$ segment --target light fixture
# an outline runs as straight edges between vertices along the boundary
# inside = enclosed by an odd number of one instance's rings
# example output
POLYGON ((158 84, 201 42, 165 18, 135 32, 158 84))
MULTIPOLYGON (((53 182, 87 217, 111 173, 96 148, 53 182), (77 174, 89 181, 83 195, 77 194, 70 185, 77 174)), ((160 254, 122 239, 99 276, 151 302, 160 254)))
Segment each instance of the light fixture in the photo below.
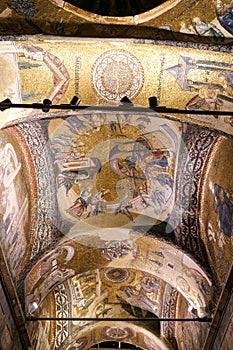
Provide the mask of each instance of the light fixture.
MULTIPOLYGON (((70 102, 69 104, 62 104, 60 105, 64 107, 68 107, 67 109, 71 109, 70 107, 73 106, 74 106, 74 107, 79 105, 81 101, 81 99, 77 96, 73 96, 73 97, 70 102)), ((74 109, 76 108, 72 109, 73 110, 76 110, 74 109)))
POLYGON ((79 105, 80 101, 81 101, 79 97, 77 96, 73 96, 73 97, 70 102, 71 107, 72 106, 76 106, 79 105))
MULTIPOLYGON (((74 96, 69 104, 52 104, 51 100, 47 99, 43 99, 43 103, 12 103, 10 99, 8 98, 0 102, 0 111, 4 111, 9 108, 34 109, 38 109, 44 112, 48 112, 50 110, 80 110, 84 109, 89 108, 102 111, 102 110, 111 111, 116 106, 103 106, 99 105, 95 106, 85 105, 79 106, 80 98, 76 96, 74 96)), ((149 98, 150 108, 156 112, 171 114, 182 114, 205 115, 209 115, 214 117, 220 115, 232 118, 232 111, 228 110, 221 111, 217 110, 191 110, 172 108, 168 108, 165 106, 157 106, 157 97, 153 96, 149 98)), ((129 107, 132 107, 134 111, 139 112, 145 112, 147 108, 134 106, 127 96, 124 96, 120 101, 121 105, 118 107, 123 111, 128 111, 129 107)))
POLYGON ((11 103, 12 104, 11 100, 8 98, 0 102, 0 110, 3 111, 9 108, 10 108, 11 103), (9 105, 9 106, 4 106, 4 104, 9 105))
POLYGON ((48 111, 49 113, 50 108, 49 107, 52 103, 52 101, 48 99, 44 99, 43 101, 43 105, 46 106, 42 108, 42 111, 47 113, 48 111))
POLYGON ((126 104, 127 103, 128 104, 132 104, 132 103, 127 96, 124 96, 120 101, 121 103, 126 104))
POLYGON ((148 98, 149 102, 149 107, 152 108, 156 108, 158 105, 157 97, 156 96, 152 96, 148 98))

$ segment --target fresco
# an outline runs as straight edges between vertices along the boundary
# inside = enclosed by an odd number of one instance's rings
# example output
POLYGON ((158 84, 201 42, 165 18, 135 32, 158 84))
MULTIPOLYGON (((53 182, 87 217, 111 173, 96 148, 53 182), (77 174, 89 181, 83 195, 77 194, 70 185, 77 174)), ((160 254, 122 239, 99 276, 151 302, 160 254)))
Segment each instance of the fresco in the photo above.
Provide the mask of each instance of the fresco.
MULTIPOLYGON (((14 103, 13 95, 18 96, 19 100, 26 103, 39 102, 48 97, 54 104, 63 103, 68 103, 75 94, 81 97, 81 105, 117 105, 122 97, 128 96, 136 106, 148 107, 148 97, 157 96, 159 105, 163 106, 187 109, 187 115, 177 115, 180 119, 212 127, 232 134, 231 116, 205 116, 193 115, 189 112, 193 109, 208 110, 231 110, 231 78, 232 71, 231 54, 226 52, 219 52, 216 47, 202 46, 202 50, 198 50, 191 47, 177 47, 161 45, 155 45, 157 42, 144 41, 143 45, 140 41, 129 39, 125 42, 110 40, 103 42, 97 40, 96 46, 91 39, 84 41, 72 40, 72 45, 60 39, 58 46, 52 41, 24 41, 2 45, 2 56, 7 65, 11 65, 6 55, 15 59, 15 76, 12 70, 10 75, 16 83, 2 93, 5 98, 10 98, 14 103), (148 57, 144 49, 148 49, 148 57), (33 73, 33 82, 30 80, 33 73), (179 90, 179 99, 176 97, 179 90), (8 44, 7 54, 5 48, 8 44), (43 82, 40 80, 43 75, 43 82), (69 55, 67 49, 69 45, 69 55)), ((12 119, 23 117, 41 118, 46 115, 33 111, 25 111, 15 110, 11 115, 12 119)), ((9 109, 2 113, 3 118, 1 124, 8 121, 9 109)), ((146 123, 145 118, 142 125, 146 123)), ((101 122, 96 120, 95 124, 101 122)))
POLYGON ((152 118, 148 115, 134 114, 113 114, 97 112, 68 117, 65 121, 51 121, 49 128, 49 133, 58 186, 58 199, 61 214, 65 219, 78 225, 80 220, 94 226, 119 227, 132 221, 139 215, 147 215, 161 221, 165 220, 171 210, 174 199, 174 186, 176 170, 177 153, 179 152, 180 124, 165 123, 157 118, 152 118))
POLYGON ((185 254, 175 249, 170 245, 164 242, 160 242, 157 240, 152 243, 150 237, 145 236, 137 239, 137 247, 138 253, 132 261, 131 263, 131 267, 143 268, 146 271, 154 271, 155 275, 172 285, 182 294, 197 311, 200 316, 206 314, 207 310, 204 305, 207 305, 211 292, 211 283, 207 275, 199 268, 197 264, 185 254), (146 261, 146 267, 144 266, 146 261))
POLYGON ((230 266, 233 252, 232 241, 232 234, 233 230, 232 223, 233 209, 232 186, 233 186, 231 177, 226 176, 227 173, 231 174, 232 162, 231 152, 233 145, 232 140, 222 137, 214 147, 203 181, 205 181, 205 186, 202 193, 200 208, 200 218, 201 232, 203 239, 208 243, 208 253, 214 270, 220 283, 226 280, 230 266), (216 170, 224 167, 225 171, 224 173, 219 174, 216 170), (206 206, 207 201, 209 203, 208 210, 206 206), (219 152, 220 146, 221 144, 221 155, 219 152))
POLYGON ((161 281, 155 277, 148 274, 144 274, 140 280, 140 288, 138 288, 130 284, 130 285, 121 286, 120 290, 118 295, 117 293, 118 300, 124 305, 130 304, 131 308, 134 306, 139 307, 144 310, 146 310, 152 313, 157 315, 161 313, 160 307, 161 307, 160 301, 161 295, 161 281))
MULTIPOLYGON (((186 350, 190 349, 197 350, 202 348, 205 342, 206 333, 208 330, 208 323, 195 322, 189 321, 191 322, 184 322, 176 322, 176 337, 178 345, 178 348, 182 350, 186 350), (188 323, 188 327, 187 324, 188 323)), ((196 317, 195 316, 186 301, 182 299, 179 299, 179 308, 180 312, 178 317, 183 318, 187 318, 191 319, 196 317)))
MULTIPOLYGON (((32 346, 33 349, 37 350, 41 350, 45 349, 48 350, 52 348, 53 344, 54 343, 50 340, 53 339, 56 335, 56 326, 54 322, 50 321, 36 321, 38 322, 33 322, 28 324, 28 330, 30 334, 30 338, 32 346)), ((43 306, 41 310, 40 316, 44 318, 49 317, 55 316, 55 313, 52 311, 55 310, 55 301, 54 297, 51 293, 45 301, 44 300, 43 306)))
MULTIPOLYGON (((8 98, 14 103, 21 103, 22 101, 20 87, 20 81, 18 73, 18 67, 16 51, 17 51, 16 46, 14 42, 1 42, 0 54, 1 76, 2 76, 0 86, 0 102, 8 98)), ((11 120, 13 118, 17 118, 17 115, 20 114, 20 109, 16 109, 14 110, 8 110, 4 111, 4 120, 7 121, 11 120)), ((0 126, 3 124, 1 120, 0 126)), ((2 120, 2 115, 1 118, 2 120)))
POLYGON ((124 50, 109 50, 98 57, 94 64, 92 68, 92 80, 93 86, 97 93, 99 95, 104 99, 109 102, 115 103, 125 96, 126 96, 130 99, 134 99, 140 92, 144 84, 144 71, 142 66, 140 62, 137 57, 128 51, 124 50), (109 79, 106 77, 112 77, 109 79))
MULTIPOLYGON (((52 100, 54 104, 58 103, 61 99, 65 93, 69 85, 70 77, 68 72, 66 68, 59 58, 51 53, 45 51, 40 47, 32 45, 22 44, 17 47, 17 53, 21 56, 26 58, 27 60, 23 62, 19 62, 18 65, 19 71, 34 69, 38 68, 43 67, 48 69, 52 75, 53 79, 50 90, 47 94, 47 98, 52 100), (39 63, 32 63, 37 62, 39 63)), ((42 95, 39 93, 33 94, 33 92, 29 93, 27 91, 27 94, 23 94, 22 97, 25 101, 26 100, 37 98, 42 95)), ((22 88, 23 91, 23 85, 22 88)))
MULTIPOLYGON (((232 55, 226 51, 219 52, 217 46, 186 47, 157 44, 153 41, 71 39, 67 40, 21 40, 1 46, 0 57, 1 63, 6 69, 3 76, 7 89, 0 85, 2 99, 9 98, 13 101, 40 102, 45 98, 51 99, 54 104, 67 104, 76 93, 81 99, 81 105, 94 106, 77 112, 72 110, 42 113, 34 110, 2 111, 0 142, 1 230, 1 241, 21 302, 27 317, 69 317, 74 319, 54 322, 41 321, 31 332, 35 349, 63 348, 87 348, 99 341, 120 340, 134 344, 139 338, 142 348, 167 348, 158 336, 165 337, 170 345, 181 348, 199 348, 204 336, 204 328, 193 323, 185 334, 187 344, 181 334, 186 326, 156 323, 154 335, 129 324, 118 323, 97 325, 76 319, 80 317, 167 317, 175 317, 177 308, 181 305, 180 316, 205 317, 214 312, 218 298, 232 264, 232 225, 233 207, 231 170, 232 160, 231 117, 192 115, 192 109, 216 110, 231 109, 231 93, 232 55), (187 115, 174 116, 155 113, 147 108, 149 96, 157 96, 160 106, 187 108, 187 115), (119 99, 128 95, 132 103, 123 104, 119 99)), ((221 28, 214 21, 205 34, 220 36, 221 28)), ((36 18, 38 1, 30 5, 31 17, 36 18)), ((191 25, 200 31, 204 24, 196 20, 191 25)), ((17 3, 9 6, 16 12, 17 3)))
MULTIPOLYGON (((26 149, 19 147, 20 134, 10 128, 7 132, 0 132, 0 187, 1 191, 0 214, 0 224, 1 230, 0 241, 4 252, 13 278, 14 280, 22 267, 21 266, 25 258, 30 252, 30 246, 33 240, 30 236, 31 220, 30 216, 32 212, 31 209, 31 191, 28 187, 31 174, 25 172, 25 167, 28 165, 26 159, 24 158, 27 153, 26 149)), ((33 189, 33 181, 32 184, 33 189)))
POLYGON ((147 349, 152 350, 152 349, 165 350, 170 349, 165 342, 150 331, 142 328, 141 326, 130 323, 115 321, 117 322, 111 322, 114 324, 110 325, 106 322, 102 322, 97 324, 89 325, 89 329, 85 328, 81 329, 79 335, 72 343, 68 341, 64 342, 61 346, 61 349, 88 349, 95 344, 99 344, 100 347, 102 342, 106 342, 105 347, 108 341, 110 347, 112 342, 121 342, 123 347, 128 345, 126 344, 133 344, 138 346, 143 349, 147 349))
MULTIPOLYGON (((165 281, 175 288, 187 299, 189 303, 197 312, 200 317, 206 316, 208 312, 208 305, 210 301, 212 292, 212 283, 205 271, 188 256, 171 245, 146 236, 142 237, 134 233, 131 237, 134 242, 128 241, 128 246, 135 246, 135 252, 130 252, 126 255, 120 253, 111 260, 108 259, 101 248, 90 248, 90 244, 83 245, 72 240, 61 246, 37 263, 27 276, 25 283, 26 304, 27 312, 33 316, 48 294, 62 282, 71 281, 75 287, 73 297, 75 301, 72 309, 74 313, 72 317, 87 317, 92 314, 98 300, 102 301, 109 297, 109 293, 103 286, 103 282, 99 286, 100 281, 105 281, 105 285, 111 285, 113 289, 119 288, 119 293, 114 293, 114 297, 128 309, 129 305, 138 307, 156 315, 161 314, 161 304, 160 295, 163 285, 160 280, 165 281), (144 272, 139 278, 139 286, 134 286, 127 270, 130 268, 144 272), (104 266, 108 269, 102 274, 95 272, 89 272, 91 266, 96 269, 104 266), (75 282, 77 278, 77 274, 80 282, 75 282)), ((86 242, 96 241, 98 237, 92 236, 86 242)), ((120 252, 120 243, 118 243, 118 252, 120 252)))
MULTIPOLYGON (((134 270, 118 268, 110 268, 108 269, 98 269, 79 274, 64 281, 55 287, 46 297, 41 304, 38 302, 37 307, 34 311, 42 317, 48 317, 48 311, 50 316, 62 318, 69 317, 73 321, 65 321, 57 320, 55 326, 54 322, 42 321, 41 326, 36 328, 33 333, 40 334, 40 328, 46 327, 46 337, 50 344, 53 343, 54 335, 56 335, 55 348, 61 347, 69 343, 71 334, 79 332, 79 342, 86 344, 85 337, 81 335, 85 328, 89 327, 89 332, 95 324, 90 321, 84 319, 89 317, 104 318, 109 318, 124 317, 128 318, 137 317, 153 317, 156 319, 161 311, 162 307, 152 309, 149 305, 155 304, 155 300, 161 301, 164 290, 164 283, 153 277, 152 275, 134 270), (119 296, 129 289, 128 284, 139 290, 141 297, 130 300, 125 300, 119 296), (143 295, 147 298, 147 304, 142 305, 140 301, 143 295), (123 280, 119 281, 119 277, 123 275, 123 280), (157 290, 152 290, 156 284, 157 290), (82 320, 77 320, 77 318, 85 318, 82 320), (109 279, 110 275, 115 277, 109 279)), ((129 327, 116 326, 114 322, 113 327, 103 327, 99 335, 99 339, 111 340, 118 339, 125 342, 132 342, 131 337, 132 339, 135 335, 129 327)), ((153 333, 159 335, 160 330, 159 323, 153 322, 150 326, 153 333)), ((89 334, 88 343, 95 342, 89 334)), ((33 300, 34 306, 37 301, 33 300)), ((37 342, 39 345, 39 338, 37 342)))
POLYGON ((36 265, 32 272, 30 274, 30 279, 27 279, 27 289, 26 302, 28 306, 28 310, 29 314, 33 313, 37 309, 39 305, 50 291, 58 284, 75 274, 75 270, 67 268, 67 263, 71 260, 74 254, 74 248, 71 246, 64 246, 63 249, 59 249, 55 251, 52 257, 46 258, 36 265), (63 251, 67 252, 66 258, 61 259, 62 263, 57 260, 58 256, 63 256, 63 251), (41 282, 38 288, 37 287, 38 280, 41 282), (33 295, 29 293, 34 289, 33 295))
MULTIPOLYGON (((73 325, 80 324, 74 320, 78 317, 84 318, 93 317, 111 317, 125 315, 129 312, 132 316, 134 312, 138 312, 133 308, 140 309, 159 315, 160 309, 140 304, 140 297, 130 300, 126 300, 127 292, 130 288, 129 283, 134 286, 135 290, 139 289, 139 295, 148 293, 148 305, 157 299, 157 305, 163 289, 163 283, 151 275, 124 268, 109 268, 105 270, 100 269, 85 272, 74 276, 68 274, 64 275, 63 282, 67 281, 67 285, 70 292, 66 292, 68 298, 71 298, 69 302, 73 305, 69 312, 74 319, 73 325), (122 312, 115 304, 122 305, 122 312), (154 285, 158 289, 152 290, 154 285), (131 304, 132 310, 130 309, 131 304)), ((38 311, 38 307, 43 310, 45 303, 48 298, 49 294, 52 290, 49 286, 50 279, 53 279, 53 290, 61 292, 53 272, 48 275, 43 275, 43 280, 38 285, 38 280, 32 280, 36 273, 35 270, 33 274, 29 274, 31 279, 27 278, 26 285, 27 291, 34 289, 33 302, 28 297, 26 300, 28 311, 31 315, 38 311), (41 291, 40 298, 36 298, 39 296, 38 291, 41 291), (47 293, 45 293, 45 284, 47 288, 47 293), (32 285, 32 281, 36 287, 36 288, 32 285)), ((37 268, 42 267, 40 263, 37 268)))
POLYGON ((232 35, 232 23, 231 16, 232 2, 228 0, 220 2, 215 0, 210 3, 205 0, 198 2, 185 0, 149 1, 145 4, 141 2, 128 1, 124 6, 117 6, 115 1, 102 2, 97 4, 92 4, 91 0, 87 5, 84 1, 66 1, 60 0, 40 1, 36 0, 32 1, 20 0, 20 2, 3 0, 0 7, 0 16, 2 19, 0 29, 0 34, 4 35, 6 33, 19 35, 26 34, 33 34, 42 33, 51 35, 90 36, 101 36, 106 37, 106 31, 109 36, 122 37, 126 36, 123 26, 120 27, 121 31, 115 27, 122 25, 126 25, 133 28, 134 37, 138 37, 155 34, 153 29, 157 29, 157 33, 164 39, 175 39, 179 32, 189 35, 192 39, 191 35, 200 36, 199 43, 203 37, 223 37, 230 38, 232 35), (112 32, 112 28, 100 27, 100 23, 104 25, 109 24, 118 31, 118 35, 112 32), (91 29, 85 25, 94 23, 91 29), (14 28, 11 23, 15 23, 14 28))

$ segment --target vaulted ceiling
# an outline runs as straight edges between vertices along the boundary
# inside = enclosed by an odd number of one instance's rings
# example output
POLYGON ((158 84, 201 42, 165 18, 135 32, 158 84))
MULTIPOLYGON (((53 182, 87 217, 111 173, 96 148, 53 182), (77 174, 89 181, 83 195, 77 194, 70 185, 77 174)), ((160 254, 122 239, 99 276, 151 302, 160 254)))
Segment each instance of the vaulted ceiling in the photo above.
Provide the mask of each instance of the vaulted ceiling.
MULTIPOLYGON (((16 324, 20 330, 24 349, 88 349, 96 347, 137 347, 141 349, 207 349, 209 335, 232 270, 232 255, 233 182, 231 173, 233 165, 233 118, 221 112, 232 111, 232 42, 231 4, 200 1, 70 1, 53 0, 47 1, 7 0, 0 3, 0 64, 1 70, 0 99, 20 104, 39 103, 48 98, 58 109, 9 108, 2 110, 0 122, 0 206, 1 280, 11 302, 16 324), (188 111, 175 113, 149 108, 148 98, 157 96, 158 105, 188 111), (80 97, 80 109, 59 110, 59 104, 68 104, 75 94, 80 97), (126 95, 129 102, 121 102, 126 95), (211 116, 210 111, 220 112, 211 116)), ((0 345, 4 350, 4 341, 0 338, 0 345)))

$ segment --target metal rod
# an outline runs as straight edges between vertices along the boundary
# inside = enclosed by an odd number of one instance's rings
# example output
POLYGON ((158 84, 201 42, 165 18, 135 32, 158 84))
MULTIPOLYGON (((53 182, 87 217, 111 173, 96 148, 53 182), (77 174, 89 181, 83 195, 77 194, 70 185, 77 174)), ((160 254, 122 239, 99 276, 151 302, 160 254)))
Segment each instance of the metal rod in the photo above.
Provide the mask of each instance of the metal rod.
POLYGON ((46 109, 51 110, 49 109, 62 110, 78 110, 89 109, 97 111, 119 111, 146 112, 144 111, 151 112, 175 114, 183 114, 204 115, 208 115, 217 116, 222 115, 229 116, 233 116, 233 111, 221 111, 199 110, 187 110, 172 108, 168 108, 164 106, 151 108, 132 106, 130 103, 128 107, 127 104, 118 106, 79 106, 81 105, 74 106, 67 104, 51 105, 39 103, 26 104, 12 103, 0 103, 0 110, 4 111, 5 110, 11 108, 35 109, 42 109, 40 110, 46 109))
POLYGON ((39 103, 26 104, 12 103, 0 103, 0 110, 3 110, 11 108, 15 108, 34 109, 57 109, 68 110, 72 109, 72 110, 89 108, 89 106, 74 106, 66 104, 54 105, 51 104, 51 105, 39 103))
POLYGON ((199 318, 200 317, 194 318, 77 318, 67 317, 63 318, 55 317, 35 317, 31 316, 33 317, 26 317, 26 321, 98 321, 96 322, 103 321, 130 321, 134 322, 139 321, 147 322, 146 321, 157 321, 182 322, 211 322, 212 320, 213 319, 207 317, 199 318))

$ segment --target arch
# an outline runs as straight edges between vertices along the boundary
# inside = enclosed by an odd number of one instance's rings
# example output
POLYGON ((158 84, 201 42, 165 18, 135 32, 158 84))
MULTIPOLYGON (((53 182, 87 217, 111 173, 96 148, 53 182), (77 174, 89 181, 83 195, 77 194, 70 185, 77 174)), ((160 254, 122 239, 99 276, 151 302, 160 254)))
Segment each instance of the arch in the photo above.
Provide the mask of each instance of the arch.
POLYGON ((66 1, 60 0, 49 0, 54 4, 62 8, 67 11, 72 13, 88 21, 100 24, 124 24, 133 25, 143 23, 155 18, 156 18, 174 7, 182 0, 170 0, 166 1, 162 4, 142 13, 132 16, 125 16, 121 17, 117 16, 104 16, 87 11, 77 7, 73 5, 66 1))
POLYGON ((41 303, 49 292, 56 286, 79 273, 83 273, 91 269, 85 267, 87 258, 92 269, 99 269, 105 267, 120 267, 126 269, 132 269, 143 271, 163 280, 169 284, 185 297, 191 306, 196 309, 199 317, 207 316, 208 303, 211 298, 211 292, 212 282, 203 269, 190 257, 185 253, 173 245, 159 239, 147 236, 143 236, 132 233, 129 240, 115 241, 108 240, 100 247, 92 247, 78 243, 78 241, 71 240, 61 245, 38 262, 31 270, 26 278, 26 304, 28 313, 33 314, 35 310, 31 309, 35 300, 39 298, 41 303), (74 252, 75 259, 70 259, 67 263, 64 258, 64 248, 67 252, 67 246, 71 246, 74 252))
POLYGON ((79 333, 78 331, 78 335, 67 344, 66 340, 62 345, 66 346, 68 350, 74 350, 81 349, 76 346, 82 342, 83 345, 82 350, 86 350, 97 343, 105 341, 121 341, 135 345, 136 345, 145 350, 167 350, 169 349, 165 342, 157 336, 143 327, 129 322, 123 322, 115 321, 112 325, 105 321, 96 323, 91 325, 87 323, 79 333), (99 340, 94 342, 93 339, 99 340))

